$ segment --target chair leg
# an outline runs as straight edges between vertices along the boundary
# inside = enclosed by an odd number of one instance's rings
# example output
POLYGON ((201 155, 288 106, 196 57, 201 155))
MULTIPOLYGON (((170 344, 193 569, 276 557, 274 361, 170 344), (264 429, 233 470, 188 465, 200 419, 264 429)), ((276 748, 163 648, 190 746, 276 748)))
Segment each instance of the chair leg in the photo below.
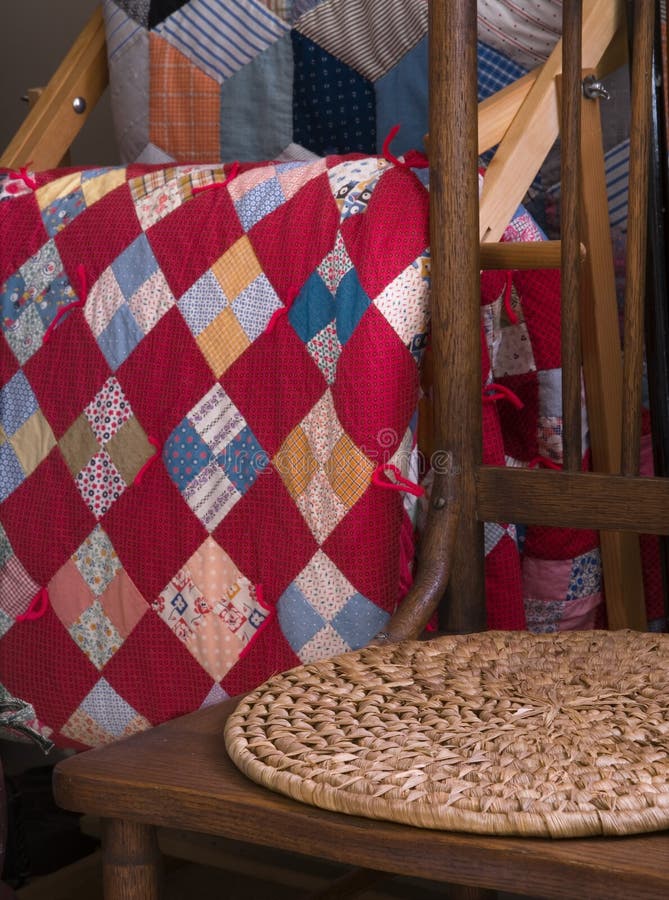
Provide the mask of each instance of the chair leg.
POLYGON ((461 885, 448 885, 448 900, 495 900, 499 894, 495 891, 480 888, 461 885))
POLYGON ((158 845, 156 828, 127 820, 108 819, 103 822, 103 879, 105 900, 159 900, 161 892, 162 872, 162 858, 158 845))

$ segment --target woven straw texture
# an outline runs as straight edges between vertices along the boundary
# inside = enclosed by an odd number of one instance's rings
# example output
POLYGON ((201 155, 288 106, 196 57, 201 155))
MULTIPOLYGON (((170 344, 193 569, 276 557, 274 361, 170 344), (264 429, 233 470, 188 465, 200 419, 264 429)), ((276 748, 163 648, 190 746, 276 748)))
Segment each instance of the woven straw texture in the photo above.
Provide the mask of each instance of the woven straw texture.
POLYGON ((295 799, 326 809, 423 827, 481 833, 563 837, 638 833, 669 828, 669 635, 593 631, 537 635, 520 632, 491 632, 368 648, 276 675, 241 701, 226 725, 225 740, 231 759, 252 780, 295 799))

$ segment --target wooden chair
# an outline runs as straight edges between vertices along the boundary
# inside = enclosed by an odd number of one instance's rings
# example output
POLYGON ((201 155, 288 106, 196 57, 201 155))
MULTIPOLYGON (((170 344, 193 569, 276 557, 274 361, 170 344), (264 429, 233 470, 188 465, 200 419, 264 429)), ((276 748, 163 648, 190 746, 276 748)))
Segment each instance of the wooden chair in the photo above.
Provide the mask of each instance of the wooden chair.
MULTIPOLYGON (((580 118, 580 3, 565 0, 565 43, 569 48, 562 73, 563 211, 562 262, 563 304, 567 325, 563 329, 565 460, 563 471, 535 471, 481 466, 479 274, 480 270, 479 221, 488 222, 485 192, 479 209, 477 176, 476 27, 475 6, 466 0, 430 4, 431 81, 431 226, 433 297, 435 445, 451 454, 450 471, 438 477, 432 494, 430 518, 415 590, 389 629, 390 639, 416 636, 439 600, 450 571, 449 629, 458 632, 484 629, 482 522, 511 521, 611 530, 615 533, 669 533, 669 482, 638 477, 644 276, 648 121, 647 75, 652 31, 651 0, 636 2, 628 269, 625 318, 624 401, 616 415, 623 421, 619 455, 611 463, 612 472, 581 472, 580 423, 580 352, 571 345, 578 316, 580 249, 577 155, 580 118)), ((251 783, 229 762, 223 742, 223 725, 237 701, 229 700, 106 747, 68 759, 56 767, 54 783, 57 802, 69 809, 101 817, 104 822, 104 871, 106 899, 157 898, 161 882, 158 836, 169 828, 240 840, 383 872, 407 874, 463 886, 461 896, 478 897, 478 890, 501 890, 544 897, 635 898, 663 898, 669 895, 669 836, 666 832, 621 838, 590 838, 559 841, 432 831, 324 811, 289 800, 251 783)), ((526 98, 546 109, 542 99, 558 70, 549 68, 536 76, 526 98)), ((355 872, 346 883, 319 897, 348 896, 354 883, 365 883, 366 875, 355 872)), ((592 17, 601 4, 587 4, 584 25, 594 27, 592 17)), ((484 238, 496 231, 486 224, 484 238)), ((503 153, 501 165, 513 167, 503 153)))

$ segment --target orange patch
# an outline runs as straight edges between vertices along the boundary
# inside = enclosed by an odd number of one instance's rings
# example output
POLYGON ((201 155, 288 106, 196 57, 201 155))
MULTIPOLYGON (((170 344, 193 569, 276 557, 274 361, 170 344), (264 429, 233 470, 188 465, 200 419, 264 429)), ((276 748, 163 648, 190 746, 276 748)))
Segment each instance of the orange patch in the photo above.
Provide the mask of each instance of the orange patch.
POLYGON ((150 42, 150 71, 149 140, 179 162, 211 162, 220 158, 220 88, 216 81, 195 67, 191 61, 162 38, 151 32, 149 36, 150 42))

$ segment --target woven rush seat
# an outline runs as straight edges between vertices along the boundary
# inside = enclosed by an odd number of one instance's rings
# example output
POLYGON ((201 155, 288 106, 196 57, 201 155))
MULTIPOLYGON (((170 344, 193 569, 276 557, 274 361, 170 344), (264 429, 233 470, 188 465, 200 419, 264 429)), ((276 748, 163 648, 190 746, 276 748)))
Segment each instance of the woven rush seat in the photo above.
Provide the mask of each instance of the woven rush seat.
POLYGON ((297 800, 329 810, 429 828, 492 834, 563 837, 628 834, 669 828, 669 636, 626 631, 543 634, 492 631, 367 648, 276 675, 242 700, 226 725, 225 740, 230 757, 250 779, 297 800))

